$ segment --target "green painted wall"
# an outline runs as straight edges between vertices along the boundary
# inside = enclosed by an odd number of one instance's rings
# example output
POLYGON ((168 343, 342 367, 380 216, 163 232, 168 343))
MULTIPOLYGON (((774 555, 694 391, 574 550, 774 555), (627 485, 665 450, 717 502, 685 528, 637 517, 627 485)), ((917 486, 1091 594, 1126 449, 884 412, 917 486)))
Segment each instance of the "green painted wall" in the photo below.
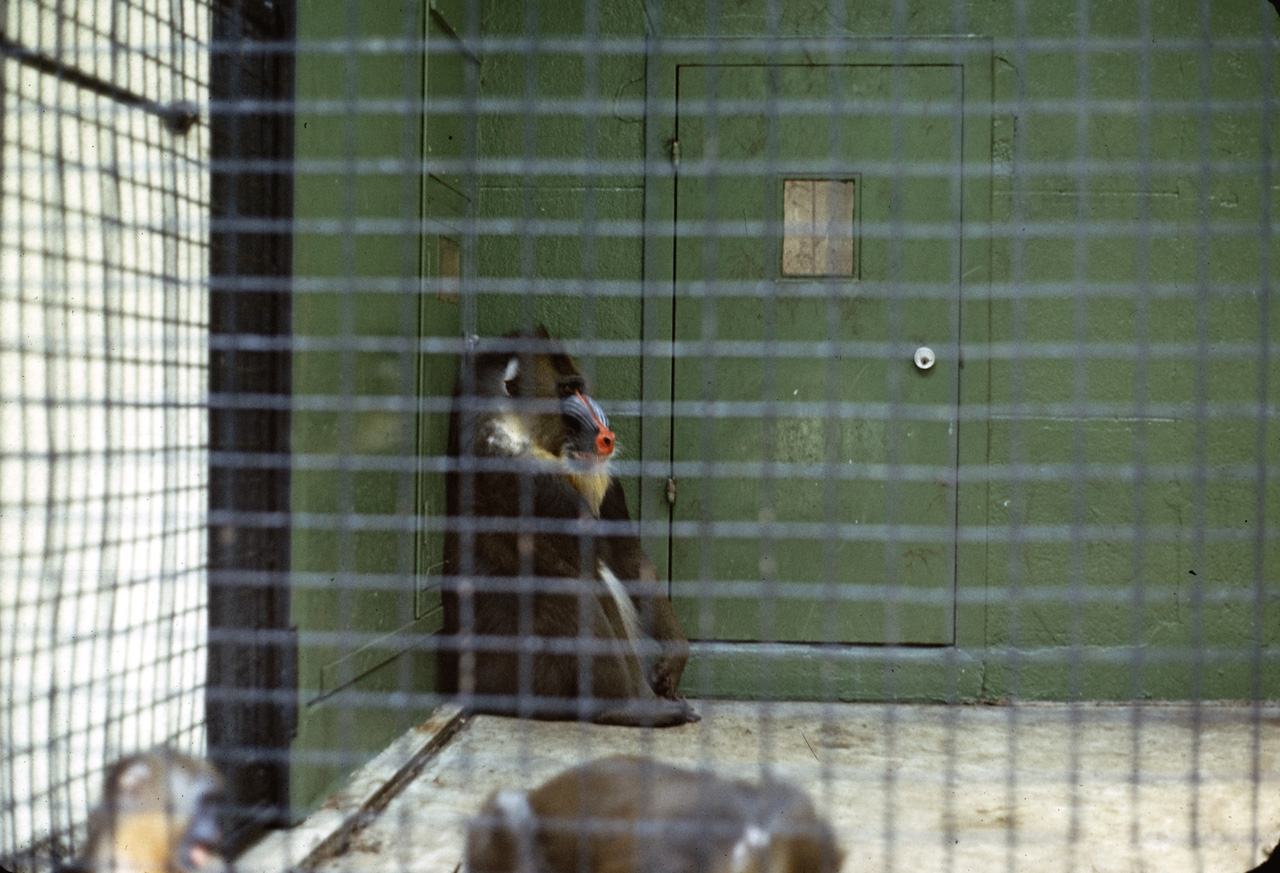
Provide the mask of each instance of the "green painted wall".
MULTIPOLYGON (((1280 134, 1277 106, 1263 129, 1264 59, 1275 82, 1280 65, 1258 52, 1264 22, 1278 36, 1280 24, 1267 4, 1214 0, 1209 23, 1214 42, 1202 53, 1200 11, 1192 2, 1155 2, 1145 23, 1128 4, 1029 6, 1021 22, 1008 2, 908 3, 897 18, 855 4, 724 2, 714 20, 704 5, 609 3, 589 17, 578 4, 482 2, 471 22, 463 2, 435 9, 454 29, 486 38, 473 86, 486 111, 473 119, 422 117, 415 110, 433 80, 455 97, 466 78, 456 64, 432 72, 411 44, 433 20, 416 2, 301 0, 299 8, 295 278, 294 554, 302 684, 293 796, 305 808, 426 710, 431 664, 411 643, 429 629, 431 536, 414 517, 425 501, 417 455, 439 456, 443 407, 419 416, 418 393, 443 399, 454 378, 447 353, 419 357, 418 338, 490 335, 540 321, 560 336, 601 340, 580 355, 617 427, 623 461, 661 461, 643 443, 637 402, 654 386, 630 344, 653 329, 653 230, 642 227, 655 190, 642 168, 664 145, 648 127, 644 99, 657 74, 645 59, 645 38, 850 36, 851 40, 979 35, 989 40, 992 113, 989 222, 971 242, 990 251, 964 288, 956 647, 698 646, 684 686, 695 695, 860 699, 1280 697, 1280 550, 1262 526, 1280 512, 1276 426, 1280 316, 1261 289, 1278 281, 1280 246, 1260 222, 1280 212, 1280 189, 1261 169, 1280 134), (434 238, 461 237, 468 292, 458 304, 420 283, 439 253, 434 238), (468 178, 456 160, 471 129, 481 172, 468 178), (1107 49, 1107 39, 1149 39, 1149 52, 1107 49), (421 178, 423 154, 444 159, 433 182, 421 178), (473 241, 465 238, 467 208, 480 221, 473 241)), ((651 550, 659 553, 665 474, 624 465, 631 506, 643 508, 651 550)))
POLYGON ((443 508, 442 476, 419 460, 444 455, 449 395, 455 383, 460 313, 456 282, 446 282, 446 239, 458 244, 467 207, 455 172, 423 177, 424 158, 450 160, 461 154, 462 125, 455 111, 423 114, 421 106, 461 93, 465 56, 445 49, 424 59, 423 35, 437 48, 451 41, 439 22, 458 13, 451 3, 431 14, 417 2, 301 0, 298 10, 296 144, 294 345, 292 619, 299 629, 299 727, 293 750, 291 796, 301 814, 338 786, 347 774, 430 713, 434 671, 428 637, 440 627, 439 600, 432 573, 441 558, 441 531, 427 522, 443 508))
MULTIPOLYGON (((1275 353, 1261 351, 1280 331, 1280 316, 1260 290, 1280 274, 1280 244, 1260 223, 1280 205, 1276 184, 1264 188, 1263 162, 1280 137, 1280 113, 1273 104, 1264 130, 1264 59, 1275 87, 1276 55, 1258 51, 1268 20, 1273 47, 1280 25, 1268 4, 1215 1, 1207 22, 1213 42, 1202 53, 1200 8, 1193 2, 1154 2, 1145 21, 1137 4, 1030 4, 1022 21, 1009 3, 905 4, 901 13, 822 3, 745 3, 612 5, 587 18, 577 4, 483 3, 481 29, 486 36, 536 36, 540 41, 485 52, 481 97, 530 101, 536 112, 495 111, 479 122, 480 158, 528 162, 532 172, 493 173, 479 178, 478 216, 516 222, 517 232, 478 238, 478 276, 523 279, 540 293, 480 298, 477 321, 485 334, 537 319, 562 335, 634 339, 643 332, 636 300, 582 297, 580 281, 638 289, 647 276, 637 242, 596 221, 615 218, 634 231, 645 216, 644 38, 846 36, 856 39, 980 34, 991 39, 993 96, 989 286, 965 294, 957 650, 784 650, 773 660, 704 646, 685 683, 696 693, 874 697, 1225 698, 1280 695, 1280 548, 1261 529, 1280 507, 1274 470, 1280 451, 1271 420, 1280 386, 1275 353), (556 97, 597 110, 584 117, 546 107, 556 97), (1108 40, 1146 40, 1148 52, 1106 46, 1108 40)), ((639 397, 640 361, 596 359, 601 396, 612 403, 639 397)), ((639 486, 641 505, 660 512, 664 477, 649 476, 639 486)))

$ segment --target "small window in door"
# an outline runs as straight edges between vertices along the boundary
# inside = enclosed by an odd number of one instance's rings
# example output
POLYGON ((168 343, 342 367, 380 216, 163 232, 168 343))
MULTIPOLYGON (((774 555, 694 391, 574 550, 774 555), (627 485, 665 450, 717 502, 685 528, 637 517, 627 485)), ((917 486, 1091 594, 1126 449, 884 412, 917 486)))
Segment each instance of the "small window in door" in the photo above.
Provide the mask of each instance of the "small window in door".
POLYGON ((856 179, 784 179, 783 184, 783 218, 782 277, 857 277, 857 254, 855 244, 855 206, 857 190, 856 179))

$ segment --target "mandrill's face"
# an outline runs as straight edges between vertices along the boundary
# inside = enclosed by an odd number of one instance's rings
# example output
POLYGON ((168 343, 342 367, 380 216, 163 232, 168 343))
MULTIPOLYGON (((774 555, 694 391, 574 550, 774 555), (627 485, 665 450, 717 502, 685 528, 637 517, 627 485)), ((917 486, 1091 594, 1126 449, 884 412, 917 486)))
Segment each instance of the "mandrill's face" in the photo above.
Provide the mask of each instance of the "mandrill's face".
POLYGON ((590 396, 585 377, 575 361, 543 334, 531 338, 507 337, 514 345, 547 345, 547 350, 540 352, 518 348, 488 352, 479 358, 476 369, 475 396, 484 400, 471 414, 477 456, 526 457, 558 465, 595 511, 608 485, 608 463, 616 452, 616 439, 603 408, 590 396))
POLYGON ((562 397, 561 411, 566 433, 563 455, 567 460, 590 464, 606 462, 612 455, 615 444, 614 435, 610 429, 607 416, 594 399, 578 390, 574 390, 562 397))

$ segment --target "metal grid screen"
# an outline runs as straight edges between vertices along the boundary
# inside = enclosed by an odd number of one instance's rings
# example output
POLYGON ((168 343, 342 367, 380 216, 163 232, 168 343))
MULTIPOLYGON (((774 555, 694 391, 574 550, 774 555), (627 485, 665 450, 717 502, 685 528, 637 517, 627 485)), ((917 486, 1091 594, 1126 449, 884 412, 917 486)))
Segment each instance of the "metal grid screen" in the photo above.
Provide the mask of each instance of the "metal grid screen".
POLYGON ((495 788, 530 788, 565 768, 617 753, 755 781, 780 778, 804 791, 845 852, 844 868, 1245 870, 1280 838, 1276 96, 1280 17, 1262 2, 492 3, 489 0, 5 3, 0 88, 0 855, 39 865, 78 846, 105 762, 164 743, 209 756, 229 775, 237 849, 253 824, 298 825, 268 838, 240 862, 255 870, 451 870, 463 857, 465 824, 495 788), (635 651, 639 693, 611 692, 586 652, 635 651), (574 421, 608 419, 608 443, 585 449, 574 421), (573 721, 699 721, 660 730, 573 721))
POLYGON ((185 129, 170 107, 207 101, 208 3, 6 3, 3 11, 0 259, 0 372, 4 372, 0 428, 0 605, 4 695, 0 726, 4 739, 1 854, 47 839, 62 843, 71 828, 82 824, 106 759, 131 748, 169 742, 191 750, 203 747, 207 397, 208 128, 185 129))

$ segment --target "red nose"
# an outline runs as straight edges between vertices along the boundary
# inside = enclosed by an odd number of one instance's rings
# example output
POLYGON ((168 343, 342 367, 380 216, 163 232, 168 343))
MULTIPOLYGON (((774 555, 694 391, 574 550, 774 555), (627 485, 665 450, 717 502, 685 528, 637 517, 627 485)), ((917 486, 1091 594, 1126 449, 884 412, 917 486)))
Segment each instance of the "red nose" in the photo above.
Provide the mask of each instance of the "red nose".
POLYGON ((606 427, 601 427, 595 439, 597 453, 602 456, 607 456, 611 454, 614 448, 614 434, 606 427))

